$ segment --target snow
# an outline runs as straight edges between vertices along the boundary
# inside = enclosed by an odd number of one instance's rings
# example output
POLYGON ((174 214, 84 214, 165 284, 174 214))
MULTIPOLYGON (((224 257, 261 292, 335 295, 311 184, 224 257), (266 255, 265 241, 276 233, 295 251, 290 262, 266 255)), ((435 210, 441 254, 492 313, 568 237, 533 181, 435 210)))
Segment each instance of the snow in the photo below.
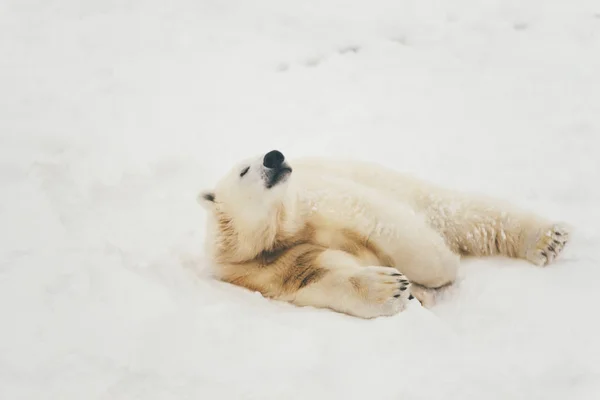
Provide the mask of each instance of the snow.
POLYGON ((77 1, 5 0, 0 3, 0 246, 0 399, 363 399, 600 399, 600 345, 598 339, 600 189, 600 5, 597 1, 437 0, 329 0, 77 1), (194 199, 238 159, 277 148, 289 158, 304 155, 350 156, 378 162, 451 187, 499 196, 574 226, 573 239, 558 262, 546 268, 506 259, 464 260, 459 284, 431 310, 416 305, 395 317, 366 321, 331 312, 279 303, 212 279, 203 253, 204 212, 194 199))

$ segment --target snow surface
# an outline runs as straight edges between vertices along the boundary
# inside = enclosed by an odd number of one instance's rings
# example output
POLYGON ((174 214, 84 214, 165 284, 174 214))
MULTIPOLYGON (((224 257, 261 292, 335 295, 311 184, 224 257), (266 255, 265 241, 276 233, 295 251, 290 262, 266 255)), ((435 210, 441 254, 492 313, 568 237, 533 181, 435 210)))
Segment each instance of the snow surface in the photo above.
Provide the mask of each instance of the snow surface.
POLYGON ((370 0, 176 0, 168 2, 133 0, 3 0, 0 4, 0 399, 345 399, 591 399, 600 399, 600 289, 600 210, 600 2, 535 0, 370 0), (395 317, 366 321, 323 310, 294 307, 212 280, 203 257, 204 210, 194 202, 197 191, 209 187, 234 161, 276 148, 288 155, 335 155, 374 160, 448 186, 500 196, 574 226, 574 237, 560 261, 544 270, 521 261, 501 259, 465 260, 458 288, 430 311, 417 305, 395 317))

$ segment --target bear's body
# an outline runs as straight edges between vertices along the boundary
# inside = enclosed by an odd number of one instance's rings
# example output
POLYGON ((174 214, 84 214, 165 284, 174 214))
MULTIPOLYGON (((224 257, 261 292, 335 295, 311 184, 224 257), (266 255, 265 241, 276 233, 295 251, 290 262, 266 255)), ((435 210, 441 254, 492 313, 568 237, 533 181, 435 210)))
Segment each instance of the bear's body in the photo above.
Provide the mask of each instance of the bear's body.
POLYGON ((525 259, 540 266, 551 262, 562 250, 569 236, 566 229, 541 217, 498 201, 447 190, 374 164, 355 161, 339 161, 314 158, 299 160, 288 166, 281 153, 274 151, 264 156, 242 162, 221 180, 214 191, 202 193, 201 200, 211 210, 207 235, 207 249, 213 258, 218 278, 260 292, 265 296, 303 306, 323 307, 365 318, 394 314, 402 310, 410 296, 411 282, 426 288, 438 288, 452 283, 456 277, 461 253, 476 256, 501 255, 525 259))

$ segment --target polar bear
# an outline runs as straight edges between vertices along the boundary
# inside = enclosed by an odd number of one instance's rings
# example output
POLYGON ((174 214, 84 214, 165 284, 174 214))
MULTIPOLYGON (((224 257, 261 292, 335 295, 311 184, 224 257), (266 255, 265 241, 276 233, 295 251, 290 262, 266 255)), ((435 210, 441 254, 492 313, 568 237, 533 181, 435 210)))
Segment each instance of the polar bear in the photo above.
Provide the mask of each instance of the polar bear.
POLYGON ((218 279, 259 292, 266 297, 298 305, 329 309, 361 318, 370 318, 393 315, 403 310, 414 295, 419 299, 417 287, 435 289, 450 285, 456 279, 460 257, 464 255, 479 256, 500 255, 523 259, 540 266, 549 264, 561 253, 570 236, 567 227, 497 200, 449 190, 376 164, 362 161, 307 158, 288 163, 281 151, 273 150, 263 155, 242 161, 221 179, 213 190, 200 192, 198 200, 208 209, 206 247, 218 279))

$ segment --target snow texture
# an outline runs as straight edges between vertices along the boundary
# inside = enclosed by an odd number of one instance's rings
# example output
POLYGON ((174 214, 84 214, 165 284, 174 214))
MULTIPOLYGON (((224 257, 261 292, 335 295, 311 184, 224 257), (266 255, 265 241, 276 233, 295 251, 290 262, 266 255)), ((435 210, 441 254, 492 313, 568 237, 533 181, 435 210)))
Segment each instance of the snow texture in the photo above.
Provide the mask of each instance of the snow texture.
POLYGON ((0 396, 1 400, 192 399, 487 399, 600 399, 599 287, 600 239, 600 3, 596 0, 451 0, 252 0, 99 1, 3 0, 0 4, 0 396), (394 317, 365 321, 332 312, 268 301, 257 294, 212 280, 203 253, 205 212, 194 200, 238 159, 273 149, 282 150, 289 158, 304 155, 334 155, 373 160, 450 187, 499 196, 574 226, 573 238, 560 260, 546 269, 508 259, 464 260, 459 285, 430 311, 417 305, 394 317))

